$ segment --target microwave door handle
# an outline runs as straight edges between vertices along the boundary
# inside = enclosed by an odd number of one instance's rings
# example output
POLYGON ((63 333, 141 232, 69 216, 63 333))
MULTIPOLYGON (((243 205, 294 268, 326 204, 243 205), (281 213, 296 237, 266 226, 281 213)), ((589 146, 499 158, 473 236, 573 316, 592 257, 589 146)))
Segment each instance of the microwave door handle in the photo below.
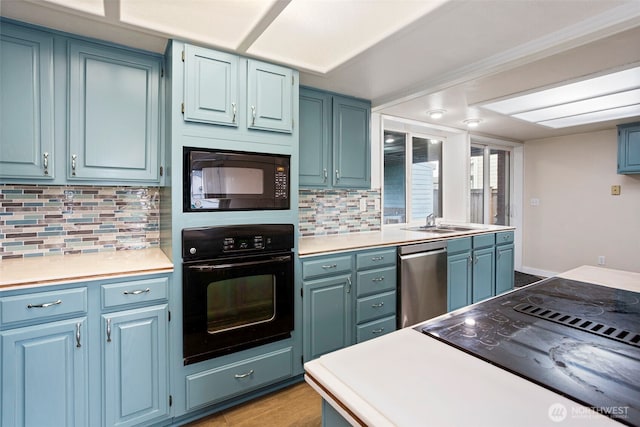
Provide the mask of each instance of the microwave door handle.
POLYGON ((188 266, 189 270, 190 269, 201 271, 211 271, 230 268, 245 267, 278 262, 287 262, 291 260, 291 256, 281 256, 279 257, 274 257, 267 260, 256 261, 235 263, 214 265, 198 265, 188 266))

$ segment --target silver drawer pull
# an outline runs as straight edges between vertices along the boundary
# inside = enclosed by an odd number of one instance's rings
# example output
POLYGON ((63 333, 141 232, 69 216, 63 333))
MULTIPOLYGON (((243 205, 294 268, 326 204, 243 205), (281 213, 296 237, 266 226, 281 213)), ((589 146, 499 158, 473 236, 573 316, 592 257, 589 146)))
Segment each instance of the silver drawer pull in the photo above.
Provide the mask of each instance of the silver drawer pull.
POLYGON ((43 154, 43 163, 44 175, 48 175, 49 154, 50 153, 46 152, 44 153, 43 154))
POLYGON ((57 299, 56 301, 47 303, 39 304, 29 304, 28 303, 27 308, 31 309, 32 308, 46 308, 51 306, 58 305, 62 303, 62 300, 57 299))
POLYGON ((384 306, 384 302, 379 302, 381 303, 373 304, 370 306, 373 308, 380 308, 384 306))
POLYGON ((331 264, 329 265, 322 265, 322 268, 325 269, 332 269, 337 267, 337 264, 331 264))
POLYGON ((124 291, 123 294, 126 295, 139 295, 144 293, 148 293, 150 292, 150 288, 147 288, 143 290, 128 291, 124 291))
POLYGON ((372 334, 379 334, 383 332, 384 332, 384 328, 382 327, 377 329, 372 330, 372 334))
POLYGON ((375 261, 380 261, 384 260, 384 256, 375 256, 377 257, 373 257, 372 256, 371 261, 377 262, 375 261))
POLYGON ((252 368, 251 370, 243 374, 235 374, 234 376, 236 379, 240 379, 248 377, 252 375, 253 375, 254 371, 252 368))
POLYGON ((384 276, 380 276, 382 277, 372 278, 372 282, 380 282, 384 281, 384 276))

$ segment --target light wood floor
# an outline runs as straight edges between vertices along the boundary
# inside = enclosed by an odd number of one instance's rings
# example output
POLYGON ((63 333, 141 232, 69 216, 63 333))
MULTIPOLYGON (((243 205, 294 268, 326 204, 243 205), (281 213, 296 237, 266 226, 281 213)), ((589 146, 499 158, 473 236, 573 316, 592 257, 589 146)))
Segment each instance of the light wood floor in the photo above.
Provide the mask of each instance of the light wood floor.
POLYGON ((186 426, 191 427, 316 427, 321 426, 321 397, 309 386, 303 382, 271 394, 191 423, 186 426))

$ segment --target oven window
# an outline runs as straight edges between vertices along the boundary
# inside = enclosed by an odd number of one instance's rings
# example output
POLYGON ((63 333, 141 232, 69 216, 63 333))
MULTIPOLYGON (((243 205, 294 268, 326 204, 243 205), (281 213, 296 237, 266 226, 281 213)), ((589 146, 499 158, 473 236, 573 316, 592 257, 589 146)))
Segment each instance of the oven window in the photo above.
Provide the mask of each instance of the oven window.
POLYGON ((212 282, 207 287, 207 315, 208 333, 213 334, 241 327, 270 321, 275 318, 275 276, 271 274, 264 274, 230 279, 212 282))

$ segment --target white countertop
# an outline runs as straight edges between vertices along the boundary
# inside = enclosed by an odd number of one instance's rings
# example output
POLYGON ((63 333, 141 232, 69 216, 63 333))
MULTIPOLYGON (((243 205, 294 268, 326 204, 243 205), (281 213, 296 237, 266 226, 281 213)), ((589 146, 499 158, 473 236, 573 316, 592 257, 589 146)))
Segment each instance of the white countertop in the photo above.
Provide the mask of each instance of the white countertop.
MULTIPOLYGON (((363 424, 370 426, 533 426, 620 426, 616 421, 594 412, 571 400, 436 340, 430 339, 412 328, 407 328, 328 354, 305 364, 307 382, 342 415, 354 425, 363 424), (567 416, 560 424, 551 420, 549 412, 553 404, 562 404, 569 411, 567 416)), ((586 266, 563 273, 562 277, 640 292, 640 274, 586 266)))
POLYGON ((162 273, 173 271, 173 264, 160 249, 129 250, 83 254, 57 255, 29 258, 7 259, 0 261, 0 289, 5 290, 15 287, 50 285, 62 282, 66 283, 85 280, 93 280, 144 274, 162 273))
MULTIPOLYGON (((301 257, 326 253, 373 247, 394 246, 409 243, 416 243, 424 241, 442 240, 470 235, 509 230, 514 230, 513 226, 503 226, 479 224, 465 224, 459 223, 458 225, 473 227, 475 230, 450 232, 445 234, 422 231, 414 231, 406 230, 407 225, 399 226, 384 226, 381 231, 359 232, 305 237, 299 238, 299 253, 301 257)), ((456 225, 451 222, 446 223, 456 225)))

